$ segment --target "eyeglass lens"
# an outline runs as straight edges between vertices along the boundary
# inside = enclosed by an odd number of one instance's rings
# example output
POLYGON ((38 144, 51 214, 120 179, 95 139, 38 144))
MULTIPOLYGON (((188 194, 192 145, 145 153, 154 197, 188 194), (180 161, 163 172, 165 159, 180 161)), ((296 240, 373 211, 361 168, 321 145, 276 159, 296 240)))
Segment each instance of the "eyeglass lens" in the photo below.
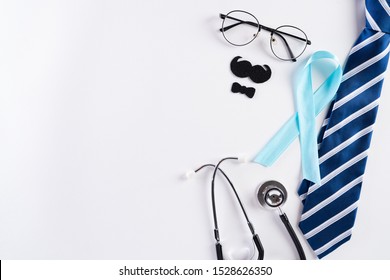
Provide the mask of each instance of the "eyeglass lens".
POLYGON ((246 12, 242 11, 232 11, 226 15, 223 21, 222 26, 223 35, 228 42, 234 45, 240 46, 248 44, 253 41, 256 37, 258 33, 259 29, 259 25, 257 19, 252 15, 246 12))
POLYGON ((301 30, 295 27, 288 25, 279 27, 273 32, 271 36, 270 43, 271 49, 275 56, 283 60, 290 60, 294 59, 298 57, 303 53, 306 48, 307 44, 307 38, 305 33, 301 30))

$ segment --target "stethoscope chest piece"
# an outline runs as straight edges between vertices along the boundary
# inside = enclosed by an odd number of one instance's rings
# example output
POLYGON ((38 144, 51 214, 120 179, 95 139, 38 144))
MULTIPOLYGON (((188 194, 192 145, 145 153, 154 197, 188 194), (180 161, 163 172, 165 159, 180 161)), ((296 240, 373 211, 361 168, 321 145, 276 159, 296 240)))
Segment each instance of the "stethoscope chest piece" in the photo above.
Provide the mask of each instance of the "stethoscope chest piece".
POLYGON ((272 210, 279 210, 279 216, 281 220, 286 228, 298 252, 299 256, 301 260, 306 259, 304 251, 295 232, 290 223, 286 214, 282 211, 281 206, 286 202, 287 198, 287 191, 285 187, 281 183, 277 181, 271 180, 272 181, 267 181, 260 186, 257 192, 257 198, 259 202, 264 208, 272 210))
POLYGON ((260 186, 257 193, 257 198, 259 202, 263 207, 274 210, 277 208, 281 207, 285 202, 287 198, 287 192, 285 188, 280 182, 276 181, 267 181, 260 186))

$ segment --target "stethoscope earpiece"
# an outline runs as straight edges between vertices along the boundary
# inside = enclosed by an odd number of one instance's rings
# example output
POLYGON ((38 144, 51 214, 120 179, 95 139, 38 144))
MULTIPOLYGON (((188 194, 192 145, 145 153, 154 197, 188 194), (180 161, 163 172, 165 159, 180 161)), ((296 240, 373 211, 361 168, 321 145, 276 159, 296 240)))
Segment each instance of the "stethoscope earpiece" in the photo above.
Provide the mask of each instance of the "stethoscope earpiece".
POLYGON ((274 210, 277 208, 279 208, 284 205, 284 204, 287 199, 287 191, 286 189, 280 182, 276 181, 267 181, 260 186, 257 193, 257 198, 259 202, 264 208, 274 210))

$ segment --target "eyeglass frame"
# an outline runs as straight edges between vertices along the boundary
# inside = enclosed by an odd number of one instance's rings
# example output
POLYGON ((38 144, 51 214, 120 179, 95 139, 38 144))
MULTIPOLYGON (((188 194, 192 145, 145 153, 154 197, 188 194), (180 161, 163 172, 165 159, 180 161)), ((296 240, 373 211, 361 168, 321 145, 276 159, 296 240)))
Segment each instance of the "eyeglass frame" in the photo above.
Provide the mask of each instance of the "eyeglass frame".
POLYGON ((275 34, 281 37, 287 48, 289 54, 291 58, 289 59, 284 59, 276 55, 272 47, 272 39, 270 42, 270 47, 273 54, 280 60, 296 62, 296 59, 303 54, 306 49, 307 45, 311 45, 311 41, 307 37, 306 33, 298 27, 290 25, 282 25, 275 29, 260 24, 256 17, 252 14, 246 11, 242 10, 233 10, 226 14, 220 13, 220 18, 223 19, 222 26, 219 30, 222 34, 226 41, 231 44, 237 46, 243 46, 247 45, 257 38, 258 35, 262 29, 267 31, 271 33, 271 36, 275 34), (241 24, 244 23, 258 28, 257 32, 250 41, 244 44, 236 44, 229 41, 226 37, 224 33, 228 30, 232 28, 241 24), (302 52, 298 56, 294 56, 290 47, 285 38, 280 34, 286 35, 301 41, 306 41, 306 44, 302 52), (257 23, 249 21, 246 21, 232 17, 228 16, 230 14, 234 12, 240 12, 245 13, 251 16, 255 19, 257 23), (282 27, 290 27, 295 28, 302 32, 305 36, 305 39, 298 36, 285 32, 276 30, 282 27), (226 18, 238 21, 237 23, 224 27, 224 23, 226 18))

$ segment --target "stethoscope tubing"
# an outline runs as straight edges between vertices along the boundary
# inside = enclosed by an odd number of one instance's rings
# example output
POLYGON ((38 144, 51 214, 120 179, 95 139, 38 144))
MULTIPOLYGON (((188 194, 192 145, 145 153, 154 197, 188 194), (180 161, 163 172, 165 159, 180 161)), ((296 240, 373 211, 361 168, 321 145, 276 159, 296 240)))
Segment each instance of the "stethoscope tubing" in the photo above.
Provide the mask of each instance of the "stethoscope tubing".
POLYGON ((236 198, 245 217, 247 223, 252 235, 253 241, 258 252, 258 256, 257 259, 260 260, 264 259, 264 249, 261 242, 259 237, 256 233, 254 229, 253 225, 250 221, 246 211, 242 202, 233 184, 226 174, 223 170, 218 167, 223 161, 231 159, 238 160, 238 157, 228 157, 219 161, 216 165, 212 164, 206 164, 202 166, 195 170, 195 173, 206 167, 213 167, 214 169, 211 186, 211 195, 213 216, 214 226, 214 237, 216 241, 217 260, 223 260, 222 246, 220 243, 220 239, 218 223, 216 207, 215 198, 215 179, 217 171, 221 172, 221 174, 225 177, 234 193, 236 198))
POLYGON ((288 232, 296 248, 300 258, 300 260, 306 260, 306 257, 302 246, 294 230, 291 225, 287 216, 285 213, 279 215, 280 218, 288 232))

